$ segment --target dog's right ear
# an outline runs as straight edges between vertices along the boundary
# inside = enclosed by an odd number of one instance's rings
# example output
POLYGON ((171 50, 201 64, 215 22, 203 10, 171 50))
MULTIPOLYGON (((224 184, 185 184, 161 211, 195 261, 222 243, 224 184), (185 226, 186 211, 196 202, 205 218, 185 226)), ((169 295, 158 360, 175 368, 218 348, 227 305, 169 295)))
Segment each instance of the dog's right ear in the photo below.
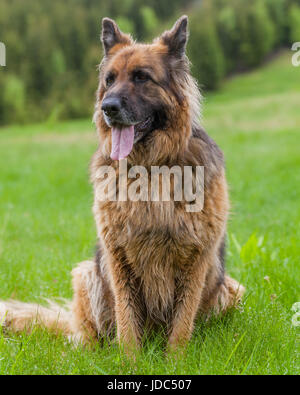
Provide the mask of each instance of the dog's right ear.
POLYGON ((130 36, 125 34, 121 32, 115 21, 109 18, 103 18, 102 23, 102 27, 101 40, 102 42, 105 55, 108 55, 110 51, 115 45, 119 44, 128 45, 132 44, 132 40, 130 36))
POLYGON ((177 58, 181 58, 185 55, 186 45, 188 38, 188 33, 187 29, 188 21, 188 16, 184 15, 178 19, 171 30, 165 32, 161 37, 161 41, 167 46, 169 50, 169 54, 177 58))

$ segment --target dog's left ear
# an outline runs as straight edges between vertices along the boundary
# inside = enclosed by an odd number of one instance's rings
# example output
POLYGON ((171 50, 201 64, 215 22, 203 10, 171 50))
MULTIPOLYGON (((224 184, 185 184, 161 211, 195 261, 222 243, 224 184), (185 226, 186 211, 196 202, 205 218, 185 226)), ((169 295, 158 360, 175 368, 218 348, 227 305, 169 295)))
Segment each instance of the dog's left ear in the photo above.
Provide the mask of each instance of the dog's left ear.
POLYGON ((179 58, 183 57, 185 53, 186 45, 188 38, 188 32, 187 28, 188 22, 188 17, 185 15, 178 19, 171 30, 167 31, 161 36, 160 40, 167 46, 169 50, 169 54, 179 58))
POLYGON ((113 47, 118 44, 130 45, 132 42, 132 40, 130 36, 121 32, 121 31, 116 23, 116 22, 109 18, 103 18, 102 23, 102 28, 101 39, 103 46, 105 54, 105 55, 109 55, 108 54, 113 47))

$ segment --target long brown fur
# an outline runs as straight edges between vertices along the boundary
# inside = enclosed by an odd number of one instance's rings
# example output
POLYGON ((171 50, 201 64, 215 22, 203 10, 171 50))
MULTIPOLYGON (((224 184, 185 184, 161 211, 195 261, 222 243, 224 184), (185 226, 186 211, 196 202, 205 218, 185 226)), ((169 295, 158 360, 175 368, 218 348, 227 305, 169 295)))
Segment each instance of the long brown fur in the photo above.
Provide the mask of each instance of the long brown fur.
MULTIPOLYGON (((74 297, 70 310, 60 310, 4 301, 0 305, 0 317, 5 325, 14 330, 25 330, 32 320, 49 328, 59 329, 79 340, 97 339, 113 335, 116 326, 119 342, 128 348, 140 346, 145 328, 161 324, 167 328, 169 348, 175 348, 186 343, 190 339, 197 315, 223 312, 238 303, 244 291, 243 286, 224 274, 224 245, 229 207, 227 187, 222 153, 215 143, 208 137, 199 124, 200 110, 200 95, 196 83, 190 74, 188 61, 184 52, 185 47, 187 18, 183 16, 172 29, 151 44, 138 44, 120 31, 113 21, 104 18, 102 37, 105 53, 100 69, 100 79, 94 118, 99 136, 99 147, 93 158, 91 166, 91 178, 95 189, 94 213, 99 241, 99 251, 95 260, 81 263, 73 272, 74 297), (158 83, 145 86, 144 94, 154 102, 158 100, 168 115, 164 128, 152 131, 143 141, 136 143, 128 158, 128 166, 141 165, 150 171, 151 166, 205 166, 204 207, 200 212, 189 213, 185 209, 186 202, 102 201, 98 199, 96 191, 104 181, 97 172, 101 166, 112 166, 118 176, 119 162, 110 159, 111 141, 111 131, 103 116, 101 105, 106 94, 105 74, 112 69, 118 72, 119 78, 117 85, 127 87, 128 95, 134 97, 135 91, 128 81, 128 76, 133 68, 150 66, 158 83)), ((134 181, 129 178, 128 186, 134 181)))

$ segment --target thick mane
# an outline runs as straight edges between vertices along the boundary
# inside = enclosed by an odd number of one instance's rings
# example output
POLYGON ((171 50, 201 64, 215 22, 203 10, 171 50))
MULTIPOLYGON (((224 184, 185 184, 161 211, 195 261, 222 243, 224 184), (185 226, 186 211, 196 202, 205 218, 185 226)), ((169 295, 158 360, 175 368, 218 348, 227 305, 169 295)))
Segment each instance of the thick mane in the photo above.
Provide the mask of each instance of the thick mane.
POLYGON ((175 77, 177 80, 181 90, 188 102, 190 110, 191 123, 192 129, 199 127, 200 122, 201 118, 201 110, 202 96, 199 89, 198 84, 195 78, 191 75, 190 68, 190 63, 186 55, 181 63, 181 67, 175 70, 175 77))
POLYGON ((186 97, 189 103, 191 122, 192 129, 199 127, 201 120, 202 110, 201 106, 202 102, 202 96, 199 89, 196 79, 190 74, 190 72, 186 73, 185 71, 185 84, 183 84, 183 90, 186 97))

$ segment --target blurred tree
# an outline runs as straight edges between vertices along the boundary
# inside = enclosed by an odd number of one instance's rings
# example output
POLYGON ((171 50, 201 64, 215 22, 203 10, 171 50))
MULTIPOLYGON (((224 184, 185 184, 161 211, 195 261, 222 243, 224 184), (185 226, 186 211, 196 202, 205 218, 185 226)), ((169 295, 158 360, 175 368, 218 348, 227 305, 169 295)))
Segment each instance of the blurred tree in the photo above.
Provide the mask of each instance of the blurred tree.
POLYGON ((237 29, 237 16, 234 8, 232 4, 234 2, 230 1, 224 4, 224 6, 219 9, 219 13, 217 15, 217 23, 218 35, 220 39, 220 44, 223 50, 225 57, 226 68, 226 72, 230 72, 235 69, 237 65, 238 53, 238 49, 239 33, 237 29))
POLYGON ((0 68, 0 123, 17 122, 26 121, 30 122, 48 119, 90 116, 93 110, 94 94, 97 82, 97 68, 102 56, 100 41, 101 18, 107 16, 116 19, 122 29, 133 34, 135 38, 149 41, 167 27, 171 26, 180 14, 187 13, 191 16, 190 22, 191 32, 188 49, 193 66, 193 72, 205 89, 214 89, 219 86, 224 76, 228 73, 260 64, 268 53, 282 45, 290 45, 290 40, 299 42, 299 14, 300 0, 124 0, 42 0, 0 0, 0 40, 6 44, 6 67, 0 68))
POLYGON ((275 28, 272 22, 265 4, 263 0, 254 0, 250 2, 246 0, 238 0, 236 4, 235 10, 237 14, 237 28, 239 35, 238 46, 239 56, 238 54, 239 62, 239 66, 244 67, 251 67, 256 66, 261 63, 266 55, 270 52, 273 47, 275 39, 275 28))
POLYGON ((19 78, 14 75, 8 75, 4 82, 4 86, 2 87, 3 91, 2 103, 3 107, 3 113, 7 122, 13 121, 22 122, 24 118, 25 112, 25 88, 23 82, 19 78))
POLYGON ((135 31, 134 27, 134 23, 128 19, 129 18, 122 16, 120 16, 116 18, 116 21, 120 29, 125 32, 130 33, 133 35, 134 35, 135 31))
POLYGON ((271 19, 276 27, 275 30, 274 44, 279 47, 283 43, 287 43, 287 34, 286 34, 288 23, 286 16, 287 14, 287 2, 284 0, 266 0, 266 5, 269 11, 271 19))
POLYGON ((300 42, 300 7, 295 4, 294 3, 290 9, 289 15, 290 35, 290 41, 293 42, 300 42))
POLYGON ((143 6, 140 10, 141 20, 142 18, 144 28, 145 36, 150 37, 157 29, 159 25, 159 22, 154 10, 151 7, 147 6, 143 6))
POLYGON ((219 42, 213 17, 213 9, 209 6, 209 2, 207 1, 204 6, 200 9, 198 13, 194 13, 190 20, 190 32, 192 39, 189 43, 188 49, 188 53, 192 61, 192 70, 200 85, 205 89, 214 89, 218 87, 225 73, 224 56, 219 42))

